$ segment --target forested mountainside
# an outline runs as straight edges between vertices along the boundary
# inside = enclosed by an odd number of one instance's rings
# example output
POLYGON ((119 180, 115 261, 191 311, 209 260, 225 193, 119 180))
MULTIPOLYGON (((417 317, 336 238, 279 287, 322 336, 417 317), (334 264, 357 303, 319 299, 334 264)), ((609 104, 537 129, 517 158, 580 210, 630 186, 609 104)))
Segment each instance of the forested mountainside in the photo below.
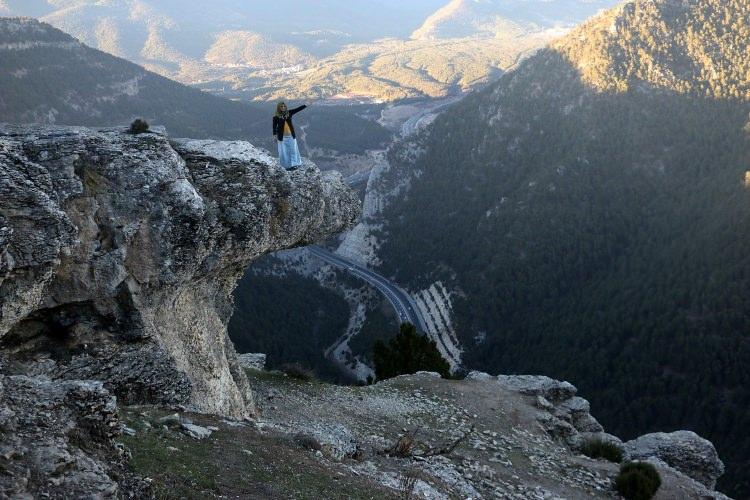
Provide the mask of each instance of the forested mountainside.
POLYGON ((713 440, 729 469, 720 486, 735 497, 750 498, 750 226, 750 188, 745 174, 750 168, 750 2, 746 0, 636 0, 599 16, 533 57, 492 86, 465 99, 435 121, 429 129, 392 150, 393 177, 413 176, 410 191, 386 209, 380 254, 383 271, 418 290, 439 279, 454 291, 455 320, 466 347, 465 365, 497 373, 544 373, 578 382, 607 427, 626 437, 653 430, 690 428, 713 440))
POLYGON ((321 286, 314 278, 295 275, 275 276, 248 272, 239 283, 235 292, 235 311, 228 325, 229 334, 238 352, 267 353, 267 368, 277 369, 287 363, 298 363, 312 370, 321 378, 337 381, 344 380, 341 371, 325 358, 325 352, 346 329, 349 315, 349 307, 346 301, 338 294, 321 286))
POLYGON ((1 0, 0 15, 33 15, 97 48, 117 56, 124 57, 162 75, 230 97, 238 95, 260 101, 279 98, 393 101, 410 97, 441 97, 487 84, 526 55, 599 10, 615 4, 617 0, 452 0, 384 0, 376 3, 341 0, 302 1, 282 0, 269 4, 239 0, 217 0, 213 2, 166 0, 49 0, 27 1, 1 0))
MULTIPOLYGON (((127 61, 84 45, 69 35, 44 23, 32 19, 0 18, 0 121, 15 123, 46 123, 91 126, 128 125, 136 116, 166 127, 172 136, 252 140, 259 145, 273 147, 270 122, 274 109, 273 104, 235 102, 206 93, 165 78, 127 61)), ((334 107, 317 107, 300 116, 299 125, 315 123, 312 141, 316 146, 345 153, 361 152, 390 140, 390 133, 380 126, 353 113, 343 113, 334 107), (346 137, 341 137, 341 126, 351 131, 346 137)))

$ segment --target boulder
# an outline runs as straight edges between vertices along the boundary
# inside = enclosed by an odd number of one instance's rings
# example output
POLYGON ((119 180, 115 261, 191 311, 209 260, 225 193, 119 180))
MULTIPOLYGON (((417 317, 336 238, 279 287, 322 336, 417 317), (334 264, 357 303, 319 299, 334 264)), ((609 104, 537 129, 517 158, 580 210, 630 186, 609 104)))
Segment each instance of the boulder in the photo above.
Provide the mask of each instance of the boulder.
POLYGON ((357 451, 357 439, 353 432, 345 426, 340 424, 320 423, 316 423, 312 425, 303 426, 295 439, 299 442, 318 443, 311 449, 318 449, 326 456, 334 460, 340 461, 345 458, 354 456, 357 451), (304 441, 301 436, 305 436, 304 441))
POLYGON ((545 376, 525 375, 500 375, 496 378, 500 384, 509 390, 520 392, 522 394, 532 396, 542 396, 553 404, 556 404, 574 397, 577 392, 577 388, 568 382, 555 380, 545 376))
POLYGON ((243 354, 238 354, 238 361, 240 366, 247 369, 264 370, 266 361, 266 354, 258 353, 247 353, 243 354))
POLYGON ((724 472, 724 466, 711 442, 690 431, 677 431, 670 433, 658 433, 648 434, 631 441, 625 442, 625 449, 632 460, 644 460, 655 458, 701 483, 710 489, 714 488, 717 480, 724 472))
POLYGON ((206 427, 205 427, 190 423, 182 423, 180 426, 184 433, 193 438, 200 440, 205 439, 211 436, 212 430, 206 427))
POLYGON ((484 372, 476 371, 471 371, 466 375, 465 379, 469 380, 488 381, 496 378, 484 372))

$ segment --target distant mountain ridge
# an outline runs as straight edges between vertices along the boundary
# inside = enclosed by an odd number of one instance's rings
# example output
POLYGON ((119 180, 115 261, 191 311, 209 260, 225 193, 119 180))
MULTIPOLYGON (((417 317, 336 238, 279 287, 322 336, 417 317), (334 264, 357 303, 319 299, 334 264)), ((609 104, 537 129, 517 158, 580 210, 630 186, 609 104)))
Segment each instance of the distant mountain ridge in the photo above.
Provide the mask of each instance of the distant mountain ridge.
POLYGON ((552 44, 552 49, 564 55, 577 69, 586 83, 600 90, 622 92, 646 86, 684 94, 724 99, 736 98, 750 100, 750 21, 747 15, 750 8, 746 0, 728 0, 719 7, 713 3, 682 0, 647 2, 628 2, 588 21, 574 30, 567 36, 552 44))
MULTIPOLYGON (((28 18, 0 18, 0 122, 57 124, 95 126, 129 125, 134 118, 144 118, 151 123, 166 126, 172 136, 248 140, 259 146, 273 149, 275 144, 270 132, 273 106, 266 103, 244 103, 231 101, 184 85, 148 71, 136 64, 89 47, 50 25, 28 18)), ((332 107, 316 106, 299 117, 300 128, 311 123, 315 125, 309 136, 311 146, 343 154, 360 153, 367 149, 378 149, 392 134, 374 122, 332 107), (345 138, 340 137, 341 125, 351 132, 345 138)), ((303 148, 304 155, 311 154, 303 148)))
POLYGON ((6 0, 3 15, 33 15, 99 49, 130 60, 166 77, 231 97, 271 100, 279 97, 389 101, 411 97, 438 97, 478 87, 492 80, 523 57, 603 7, 612 5, 618 0, 514 0, 499 2, 492 0, 463 0, 445 5, 447 0, 380 1, 376 3, 330 0, 311 2, 299 0, 281 0, 272 4, 248 3, 237 0, 219 0, 211 3, 171 0, 112 0, 104 3, 93 0, 62 0, 28 3, 6 0), (463 13, 456 18, 443 15, 446 11, 463 13))
POLYGON ((231 65, 248 66, 261 69, 267 69, 312 64, 315 59, 312 55, 306 53, 293 45, 275 43, 256 33, 241 31, 227 31, 218 35, 215 42, 205 55, 205 60, 211 64, 220 65, 231 65))
POLYGON ((440 282, 449 289, 467 366, 491 372, 533 373, 543 370, 555 377, 579 381, 606 424, 625 436, 660 428, 690 428, 712 439, 729 466, 720 488, 739 499, 750 496, 750 440, 746 431, 750 415, 750 302, 750 251, 750 193, 746 179, 750 163, 750 79, 748 51, 750 3, 745 0, 635 0, 596 17, 520 64, 518 68, 482 91, 474 93, 440 116, 428 129, 393 149, 383 190, 408 185, 372 224, 380 245, 381 272, 418 291, 440 282))
POLYGON ((509 2, 505 0, 452 0, 428 18, 420 28, 413 32, 412 39, 441 39, 483 35, 496 36, 507 30, 519 30, 561 28, 570 28, 596 12, 596 8, 603 9, 613 4, 602 0, 592 0, 585 2, 574 0, 528 0, 520 2, 509 2))

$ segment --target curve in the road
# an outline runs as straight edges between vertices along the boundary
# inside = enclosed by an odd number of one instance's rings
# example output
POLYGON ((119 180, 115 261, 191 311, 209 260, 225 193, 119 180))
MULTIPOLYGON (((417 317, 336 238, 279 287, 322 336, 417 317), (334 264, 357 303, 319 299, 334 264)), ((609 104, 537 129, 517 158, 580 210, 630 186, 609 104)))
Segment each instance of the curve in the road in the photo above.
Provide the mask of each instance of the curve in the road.
MULTIPOLYGON (((416 326, 417 330, 424 334, 428 333, 425 320, 411 295, 382 276, 368 269, 347 260, 318 246, 314 245, 308 247, 312 254, 332 265, 345 269, 350 273, 369 283, 382 293, 392 305, 398 316, 401 323, 408 322, 416 326)), ((460 359, 453 358, 442 335, 438 335, 437 339, 442 345, 446 356, 450 357, 448 361, 460 367, 460 359)))
POLYGON ((399 287, 393 284, 388 280, 382 276, 370 270, 344 259, 339 256, 320 247, 314 245, 309 247, 312 254, 325 261, 337 267, 345 269, 350 273, 369 283, 381 292, 391 304, 396 312, 401 322, 408 322, 414 324, 421 332, 427 332, 426 324, 422 316, 410 295, 399 287))

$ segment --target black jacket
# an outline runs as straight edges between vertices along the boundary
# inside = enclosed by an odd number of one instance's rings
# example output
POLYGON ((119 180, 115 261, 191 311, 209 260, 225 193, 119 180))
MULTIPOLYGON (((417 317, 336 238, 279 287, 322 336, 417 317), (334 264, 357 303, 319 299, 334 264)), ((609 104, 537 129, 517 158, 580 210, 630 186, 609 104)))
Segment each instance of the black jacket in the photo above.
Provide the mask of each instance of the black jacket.
POLYGON ((304 110, 307 106, 303 104, 302 106, 289 110, 289 117, 285 120, 277 116, 273 116, 273 133, 279 141, 283 141, 284 131, 284 122, 286 121, 289 125, 291 132, 292 137, 296 138, 294 127, 291 120, 292 116, 298 112, 304 110))

